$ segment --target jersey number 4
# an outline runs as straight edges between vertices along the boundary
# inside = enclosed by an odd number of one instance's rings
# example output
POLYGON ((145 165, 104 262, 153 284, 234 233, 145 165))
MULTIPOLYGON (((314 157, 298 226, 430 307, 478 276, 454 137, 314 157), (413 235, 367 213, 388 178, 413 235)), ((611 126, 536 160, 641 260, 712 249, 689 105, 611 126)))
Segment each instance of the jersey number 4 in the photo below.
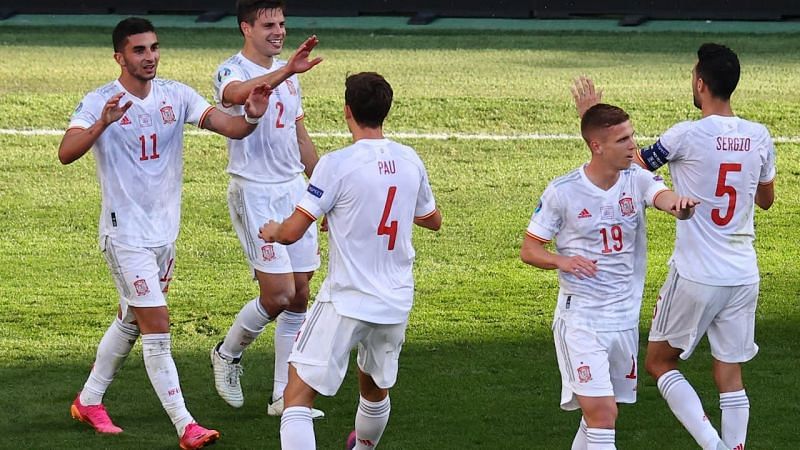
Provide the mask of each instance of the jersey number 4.
POLYGON ((377 235, 388 235, 389 237, 388 250, 394 250, 398 229, 398 221, 394 220, 387 224, 397 189, 397 186, 390 186, 388 190, 387 196, 381 220, 377 230, 377 235))
POLYGON ((712 209, 711 214, 712 221, 719 226, 725 226, 732 220, 736 204, 737 193, 734 187, 726 184, 726 179, 729 172, 739 172, 743 169, 741 163, 721 163, 719 169, 718 178, 716 187, 715 196, 720 197, 728 195, 728 207, 723 216, 720 208, 716 208, 712 209))

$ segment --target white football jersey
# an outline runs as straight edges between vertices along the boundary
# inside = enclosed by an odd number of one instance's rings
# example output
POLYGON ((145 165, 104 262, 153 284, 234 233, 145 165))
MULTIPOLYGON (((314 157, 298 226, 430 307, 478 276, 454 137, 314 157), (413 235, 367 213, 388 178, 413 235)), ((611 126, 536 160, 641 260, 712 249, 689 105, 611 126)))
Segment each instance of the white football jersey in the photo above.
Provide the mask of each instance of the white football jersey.
POLYGON ((151 83, 151 91, 144 100, 127 92, 117 80, 86 95, 73 114, 69 128, 88 128, 98 120, 107 101, 118 92, 125 92, 119 103, 124 105, 130 100, 133 104, 121 119, 108 126, 95 143, 93 148, 102 196, 102 206, 99 227, 100 236, 106 235, 121 243, 138 247, 156 247, 175 242, 179 230, 182 176, 183 129, 185 123, 200 125, 213 107, 193 89, 178 82, 156 78, 151 83))
POLYGON ((412 240, 412 225, 415 217, 426 217, 436 212, 435 202, 424 165, 413 149, 387 139, 362 139, 350 146, 324 155, 315 168, 306 193, 297 208, 315 220, 323 215, 327 216, 329 231, 329 268, 318 294, 317 301, 332 302, 340 315, 375 323, 388 324, 404 322, 408 317, 413 302, 414 286, 412 267, 415 256, 412 240))
MULTIPOLYGON (((228 172, 253 182, 272 183, 280 183, 292 180, 304 171, 304 166, 301 162, 295 122, 302 119, 304 115, 301 102, 301 92, 298 77, 294 74, 275 88, 270 96, 268 109, 254 132, 241 140, 227 139, 229 154, 228 172)), ((260 66, 244 57, 240 52, 227 60, 219 66, 214 77, 214 97, 220 109, 232 115, 244 115, 243 105, 227 105, 222 102, 222 92, 233 81, 246 81, 274 71, 285 65, 284 61, 273 59, 272 67, 268 68, 260 66)))
POLYGON ((767 129, 762 125, 735 117, 710 116, 700 120, 683 122, 671 127, 651 148, 643 150, 644 162, 653 170, 668 162, 675 190, 680 195, 693 197, 700 200, 692 220, 678 221, 676 229, 676 241, 672 261, 681 276, 692 281, 709 285, 728 286, 751 284, 760 281, 754 246, 754 201, 758 183, 770 183, 776 175, 774 145, 767 129))
POLYGON ((551 182, 544 192, 527 228, 527 235, 542 242, 548 242, 555 238, 557 253, 567 256, 582 256, 596 262, 598 270, 595 276, 581 279, 571 273, 559 272, 559 298, 555 315, 569 321, 572 326, 585 327, 597 331, 618 331, 637 327, 645 277, 647 248, 645 207, 652 204, 658 194, 667 190, 661 177, 635 166, 622 171, 616 184, 607 190, 602 190, 587 178, 583 166, 551 182))

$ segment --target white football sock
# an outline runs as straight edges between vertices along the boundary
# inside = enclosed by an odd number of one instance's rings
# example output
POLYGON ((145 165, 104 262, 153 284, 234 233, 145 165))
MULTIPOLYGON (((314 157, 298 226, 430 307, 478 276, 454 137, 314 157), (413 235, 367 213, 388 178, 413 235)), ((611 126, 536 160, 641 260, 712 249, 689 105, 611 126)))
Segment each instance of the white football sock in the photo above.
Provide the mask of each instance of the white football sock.
POLYGON ((572 444, 571 450, 587 450, 587 438, 586 433, 587 425, 583 416, 582 415, 579 427, 572 444))
POLYGON ((672 370, 663 374, 657 381, 658 389, 674 414, 701 447, 705 450, 716 450, 721 440, 716 430, 712 425, 704 412, 701 402, 696 392, 680 372, 676 370, 672 370))
POLYGON ((354 450, 369 450, 377 446, 388 423, 391 407, 389 395, 380 402, 371 402, 360 396, 359 404, 355 420, 356 442, 354 450))
POLYGON ((259 298, 257 297, 242 307, 218 351, 219 354, 228 360, 239 359, 243 352, 263 331, 265 326, 272 320, 260 303, 259 298))
POLYGON ((95 361, 90 374, 80 394, 80 402, 84 405, 96 405, 101 404, 104 395, 109 385, 129 354, 139 335, 139 328, 132 324, 125 324, 116 317, 105 333, 98 346, 95 361))
POLYGON ((296 406, 284 409, 281 418, 280 432, 281 448, 285 450, 314 450, 316 447, 314 431, 310 408, 296 406))
POLYGON ((306 317, 306 312, 294 312, 286 310, 280 313, 276 321, 275 334, 274 338, 275 358, 272 399, 274 401, 282 397, 285 388, 288 382, 288 359, 294 344, 297 335, 306 317))
POLYGON ((178 372, 171 354, 171 339, 168 333, 161 334, 148 334, 142 335, 142 346, 146 370, 151 383, 164 408, 175 427, 179 437, 183 435, 185 427, 194 421, 192 417, 185 406, 179 381, 178 372))
POLYGON ((616 450, 615 441, 615 429, 588 428, 587 426, 586 430, 587 450, 616 450))
POLYGON ((723 441, 735 450, 743 450, 745 447, 745 443, 749 418, 750 405, 745 390, 735 391, 737 392, 720 393, 720 408, 722 413, 721 428, 723 441))

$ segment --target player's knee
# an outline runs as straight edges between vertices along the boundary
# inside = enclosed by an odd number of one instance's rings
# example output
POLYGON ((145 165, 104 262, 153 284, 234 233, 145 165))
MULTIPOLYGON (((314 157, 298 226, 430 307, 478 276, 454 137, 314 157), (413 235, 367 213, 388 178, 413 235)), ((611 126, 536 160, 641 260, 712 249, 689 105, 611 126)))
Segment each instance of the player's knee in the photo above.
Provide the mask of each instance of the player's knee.
POLYGON ((260 297, 259 299, 261 304, 271 317, 277 316, 277 314, 286 309, 291 305, 296 293, 294 285, 287 285, 278 287, 277 286, 261 288, 260 292, 260 297))
POLYGON ((618 409, 616 403, 612 402, 594 408, 590 411, 583 411, 586 422, 589 427, 594 428, 612 429, 615 428, 615 424, 618 414, 618 409))

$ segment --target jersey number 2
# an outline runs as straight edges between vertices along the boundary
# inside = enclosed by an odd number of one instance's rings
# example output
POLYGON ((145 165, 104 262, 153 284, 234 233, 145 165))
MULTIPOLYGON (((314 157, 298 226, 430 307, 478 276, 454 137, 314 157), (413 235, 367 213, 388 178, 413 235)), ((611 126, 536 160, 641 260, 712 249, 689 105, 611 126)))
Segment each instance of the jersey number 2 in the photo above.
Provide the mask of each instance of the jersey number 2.
POLYGON ((283 114, 285 110, 285 105, 280 101, 276 103, 276 108, 278 109, 278 113, 275 125, 275 127, 280 129, 285 127, 285 124, 281 121, 283 114))
POLYGON ((397 188, 396 186, 390 186, 388 192, 381 220, 377 230, 377 235, 388 235, 389 237, 388 250, 393 250, 395 246, 396 238, 398 230, 398 221, 396 220, 387 223, 397 188))
POLYGON ((711 216, 713 222, 719 226, 725 226, 732 220, 736 204, 737 193, 734 187, 726 184, 726 180, 728 172, 739 172, 743 169, 741 163, 721 163, 719 169, 718 178, 716 187, 715 196, 720 197, 728 194, 728 207, 723 216, 720 208, 716 208, 712 209, 711 216))

